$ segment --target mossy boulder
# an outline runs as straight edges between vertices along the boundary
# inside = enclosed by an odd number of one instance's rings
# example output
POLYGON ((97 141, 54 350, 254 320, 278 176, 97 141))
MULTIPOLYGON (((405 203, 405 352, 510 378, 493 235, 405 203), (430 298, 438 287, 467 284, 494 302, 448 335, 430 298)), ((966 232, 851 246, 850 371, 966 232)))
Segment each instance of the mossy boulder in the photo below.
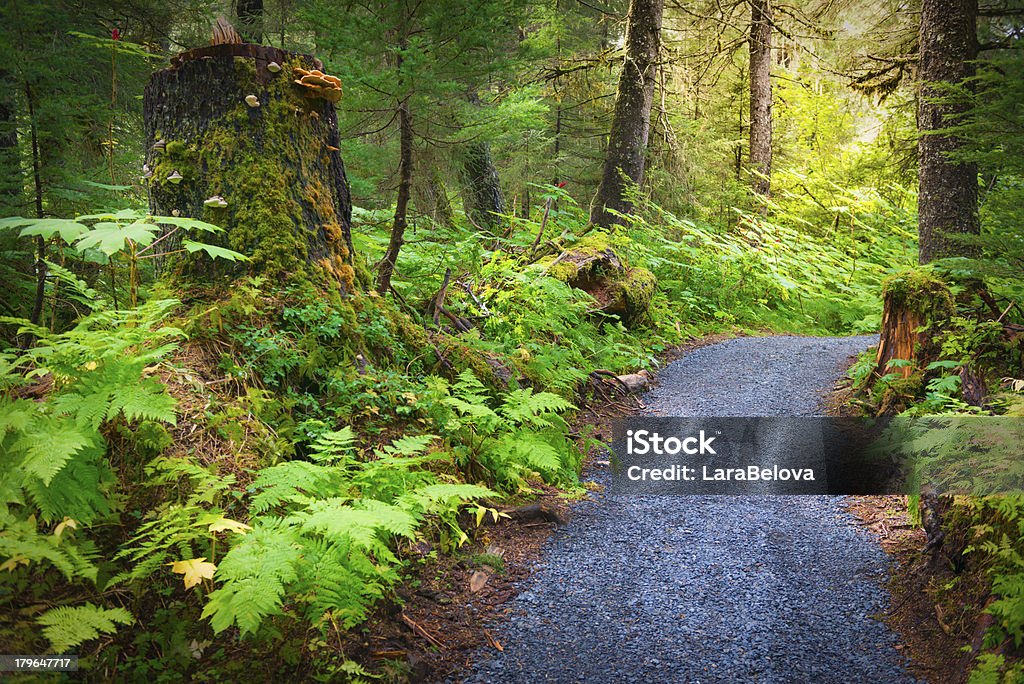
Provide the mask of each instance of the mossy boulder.
POLYGON ((541 262, 547 274, 588 293, 597 301, 603 313, 618 316, 628 328, 638 326, 646 320, 657 284, 655 276, 647 269, 630 267, 624 258, 613 247, 607 234, 602 231, 587 236, 557 256, 541 262))

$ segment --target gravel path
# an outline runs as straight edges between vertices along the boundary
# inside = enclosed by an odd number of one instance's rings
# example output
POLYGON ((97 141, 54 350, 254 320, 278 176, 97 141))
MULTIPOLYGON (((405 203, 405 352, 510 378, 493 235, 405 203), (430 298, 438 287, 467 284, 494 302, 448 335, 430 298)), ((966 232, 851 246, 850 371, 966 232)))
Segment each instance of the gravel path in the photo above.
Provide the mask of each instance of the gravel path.
MULTIPOLYGON (((505 651, 484 650, 463 680, 469 682, 636 682, 640 683, 769 682, 914 682, 901 665, 894 634, 872 616, 882 611, 888 598, 882 586, 888 567, 884 553, 853 522, 837 498, 823 496, 729 497, 601 497, 577 507, 572 522, 554 534, 532 576, 511 604, 512 616, 495 634, 505 651)), ((644 397, 651 414, 690 416, 816 415, 821 394, 829 390, 845 359, 873 343, 876 338, 821 338, 775 337, 736 339, 696 350, 667 367, 659 375, 660 386, 644 397)), ((604 474, 597 469, 586 476, 601 480, 604 474)))

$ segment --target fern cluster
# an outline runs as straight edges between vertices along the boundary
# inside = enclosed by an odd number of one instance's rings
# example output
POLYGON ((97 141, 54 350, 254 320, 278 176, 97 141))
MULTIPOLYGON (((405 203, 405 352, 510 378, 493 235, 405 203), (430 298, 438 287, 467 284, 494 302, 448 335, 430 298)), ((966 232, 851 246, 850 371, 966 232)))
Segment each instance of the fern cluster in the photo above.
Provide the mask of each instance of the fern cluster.
MULTIPOLYGON (((175 301, 154 301, 136 310, 92 313, 68 331, 56 334, 18 319, 3 319, 3 323, 18 325, 21 333, 36 336, 34 347, 16 354, 10 349, 0 357, 0 570, 38 574, 54 567, 69 582, 97 583, 101 553, 92 539, 92 528, 115 520, 120 504, 104 429, 114 423, 133 424, 143 421, 175 422, 174 401, 160 382, 146 374, 146 369, 160 362, 173 348, 179 331, 158 324, 175 301), (24 398, 40 392, 44 400, 24 398)), ((114 629, 113 624, 131 622, 128 613, 85 606, 49 611, 38 619, 57 652, 114 629)))
POLYGON ((291 461, 260 470, 253 483, 250 507, 252 530, 238 540, 220 562, 215 577, 219 588, 212 592, 202 615, 209 618, 216 633, 236 625, 243 634, 256 632, 268 617, 287 613, 317 627, 348 628, 365 620, 369 607, 397 582, 402 563, 393 550, 397 539, 414 539, 428 518, 438 518, 454 525, 456 513, 465 502, 495 495, 487 487, 444 483, 420 466, 439 456, 424 453, 436 438, 429 436, 406 437, 376 451, 370 459, 357 458, 351 428, 320 434, 311 445, 311 461, 291 461))
POLYGON ((547 481, 564 483, 573 481, 581 456, 576 446, 567 436, 567 425, 562 415, 574 406, 560 396, 547 392, 535 392, 529 388, 508 391, 497 401, 469 369, 459 375, 457 382, 451 384, 440 378, 433 378, 432 387, 449 411, 441 421, 461 468, 470 478, 486 482, 507 490, 515 490, 531 477, 538 476, 547 481))

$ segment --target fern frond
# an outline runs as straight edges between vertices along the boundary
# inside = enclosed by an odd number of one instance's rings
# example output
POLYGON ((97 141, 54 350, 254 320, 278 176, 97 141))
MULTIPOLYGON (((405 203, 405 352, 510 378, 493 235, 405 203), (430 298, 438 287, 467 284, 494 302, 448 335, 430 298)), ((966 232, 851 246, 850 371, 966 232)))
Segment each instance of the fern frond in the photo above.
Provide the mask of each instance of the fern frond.
POLYGON ((307 602, 304 612, 309 621, 315 624, 329 617, 341 623, 343 628, 350 628, 366 619, 371 604, 384 596, 384 585, 380 580, 376 567, 357 551, 353 553, 348 544, 340 544, 322 539, 313 538, 307 540, 304 550, 303 576, 301 580, 307 602))
POLYGON ((460 373, 456 382, 451 389, 452 395, 472 404, 483 404, 489 399, 487 389, 479 379, 474 374, 471 369, 467 368, 460 373))
POLYGON ((324 433, 318 436, 311 446, 311 458, 322 463, 330 463, 338 460, 348 455, 355 449, 355 435, 350 426, 345 426, 341 430, 324 433))
POLYGON ((103 492, 113 476, 108 465, 101 457, 103 453, 97 448, 92 447, 80 454, 53 477, 49 485, 29 475, 22 480, 22 487, 37 508, 40 518, 45 522, 54 522, 70 516, 84 525, 110 513, 111 503, 103 492))
POLYGON ((391 456, 414 456, 422 453, 433 441, 437 439, 437 435, 428 435, 405 436, 394 441, 390 445, 382 447, 379 452, 391 456))
POLYGON ((25 399, 19 399, 12 402, 0 398, 0 440, 7 432, 21 432, 27 430, 36 411, 35 403, 25 399))
POLYGON ((291 461, 260 470, 251 487, 259 492, 252 499, 251 508, 254 513, 263 513, 284 504, 295 503, 310 497, 325 497, 338 496, 344 493, 343 473, 335 468, 302 461, 291 461))
POLYGON ((544 440, 536 433, 526 430, 521 430, 514 433, 508 433, 493 442, 489 450, 496 458, 525 466, 544 474, 550 475, 557 472, 562 466, 562 459, 559 450, 544 440))
POLYGON ((10 564, 9 570, 20 564, 25 565, 47 561, 60 571, 69 581, 79 577, 95 581, 98 570, 96 565, 97 555, 94 547, 89 543, 75 544, 52 535, 39 534, 31 520, 10 520, 4 523, 4 533, 0 538, 0 557, 10 564))
POLYGON ((265 617, 279 613, 286 585, 298 579, 297 568, 301 562, 300 539, 295 529, 281 524, 258 525, 227 553, 219 565, 214 577, 224 585, 210 594, 209 600, 202 613, 202 618, 210 618, 214 632, 219 633, 236 623, 243 634, 255 632, 265 617))
POLYGON ((52 416, 37 416, 32 425, 15 444, 14 448, 25 453, 21 465, 25 471, 39 478, 45 485, 49 485, 57 474, 64 468, 71 459, 87 448, 95 448, 98 435, 92 434, 68 421, 58 419, 52 416))
POLYGON ((54 653, 61 654, 66 653, 69 649, 102 635, 116 632, 117 624, 128 625, 134 623, 134 618, 126 609, 118 608, 105 609, 92 604, 73 607, 63 606, 49 610, 37 618, 37 623, 43 626, 43 633, 50 642, 54 653))
POLYGON ((573 404, 561 397, 552 393, 542 392, 534 394, 531 388, 508 391, 498 412, 513 425, 531 425, 537 427, 550 427, 552 423, 548 418, 548 414, 564 412, 575 408, 573 404))
POLYGON ((483 498, 498 497, 497 493, 483 486, 467 484, 432 484, 408 493, 402 500, 419 505, 427 514, 440 509, 449 509, 465 502, 483 498))
POLYGON ((490 430, 495 424, 498 417, 496 413, 484 404, 466 400, 459 397, 448 397, 443 400, 445 404, 453 407, 462 415, 480 421, 481 425, 487 425, 490 430))
POLYGON ((292 519, 299 523, 304 531, 323 534, 336 538, 346 538, 363 548, 379 549, 381 540, 379 534, 386 533, 413 538, 417 520, 410 512, 399 507, 370 499, 361 501, 362 508, 355 508, 345 499, 335 498, 312 502, 306 512, 294 515, 292 519))
POLYGON ((128 421, 142 419, 160 421, 176 425, 176 415, 174 409, 177 403, 175 399, 167 393, 164 385, 155 379, 148 378, 134 384, 122 385, 117 391, 112 393, 112 398, 105 415, 108 421, 121 412, 128 421))

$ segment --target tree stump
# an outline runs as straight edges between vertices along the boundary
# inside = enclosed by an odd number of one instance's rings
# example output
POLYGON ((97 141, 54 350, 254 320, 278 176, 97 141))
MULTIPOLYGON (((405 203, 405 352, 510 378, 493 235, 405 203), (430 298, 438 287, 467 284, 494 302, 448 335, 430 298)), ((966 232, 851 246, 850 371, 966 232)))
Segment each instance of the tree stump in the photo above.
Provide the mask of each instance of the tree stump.
POLYGON ((929 361, 935 357, 935 350, 930 342, 931 336, 923 331, 924 326, 940 325, 954 313, 954 303, 948 285, 927 271, 909 270, 890 277, 883 283, 883 306, 882 325, 875 366, 875 375, 881 377, 891 372, 899 373, 905 379, 922 372, 929 361), (913 362, 898 368, 888 369, 889 362, 897 359, 913 362))
POLYGON ((555 258, 540 261, 545 267, 545 272, 573 287, 585 291, 595 299, 603 313, 618 316, 626 327, 637 327, 645 321, 657 284, 655 276, 646 269, 629 267, 612 248, 607 233, 598 232, 587 236, 555 258))
POLYGON ((146 87, 143 102, 151 210, 156 215, 191 217, 224 227, 223 234, 195 238, 243 253, 251 259, 245 266, 180 252, 178 233, 164 241, 165 267, 174 276, 208 284, 215 279, 255 272, 279 281, 305 281, 349 293, 355 290, 352 260, 350 195, 341 156, 334 103, 342 91, 330 80, 302 78, 303 71, 323 70, 316 58, 257 44, 216 44, 176 55, 169 68, 154 73, 146 87))

